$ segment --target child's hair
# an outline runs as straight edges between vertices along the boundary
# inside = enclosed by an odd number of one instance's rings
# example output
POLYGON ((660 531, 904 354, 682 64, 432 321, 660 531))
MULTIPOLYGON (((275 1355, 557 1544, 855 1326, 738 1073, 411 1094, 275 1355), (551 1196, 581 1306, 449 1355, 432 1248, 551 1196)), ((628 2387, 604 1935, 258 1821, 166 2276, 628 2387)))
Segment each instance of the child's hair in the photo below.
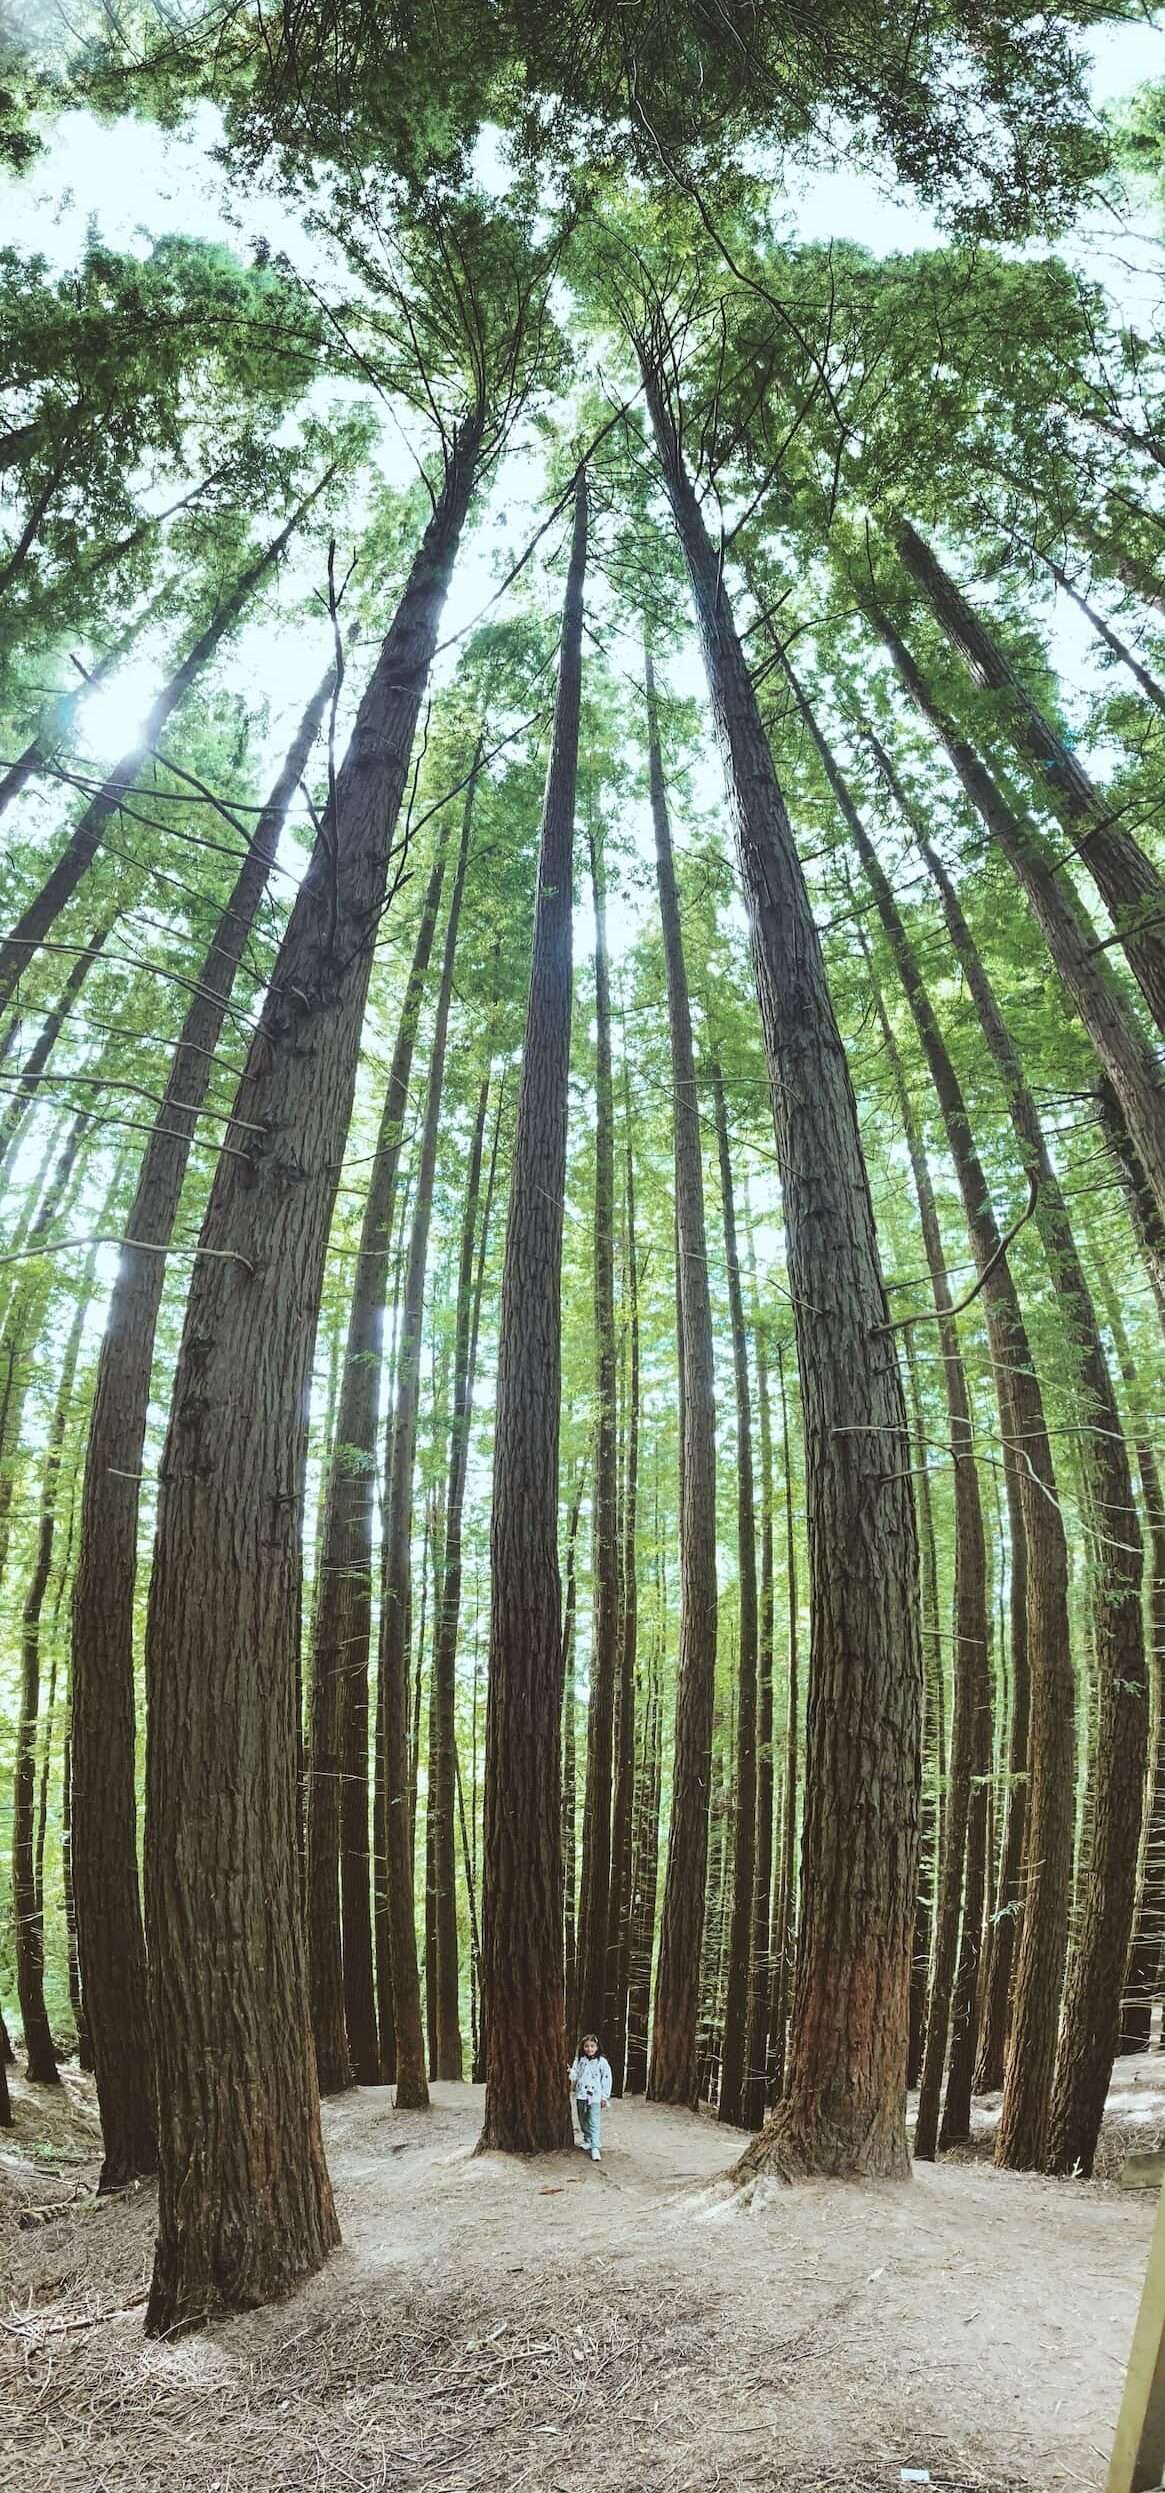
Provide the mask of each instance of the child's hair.
POLYGON ((580 2050, 585 2051, 588 2045, 593 2044, 597 2052, 599 2045, 599 2037, 593 2033, 588 2033, 581 2036, 580 2050))

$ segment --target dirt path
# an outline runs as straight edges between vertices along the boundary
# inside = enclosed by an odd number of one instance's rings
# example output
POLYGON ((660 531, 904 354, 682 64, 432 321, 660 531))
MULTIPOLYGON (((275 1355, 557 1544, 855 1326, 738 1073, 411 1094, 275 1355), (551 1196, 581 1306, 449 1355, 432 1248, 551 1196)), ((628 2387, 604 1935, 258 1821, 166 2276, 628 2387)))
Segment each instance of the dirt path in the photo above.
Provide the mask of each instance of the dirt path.
POLYGON ((73 2077, 67 2103, 50 2115, 42 2092, 23 2095, 17 2138, 49 2123, 40 2170, 0 2148, 0 2185, 10 2212, 0 2243, 7 2322, 0 2343, 0 2474, 27 2493, 456 2493, 557 2493, 586 2479, 592 2493, 898 2487, 901 2468, 927 2468, 936 2486, 1100 2487, 1140 2288, 1154 2203, 1097 2187, 998 2174, 984 2163, 942 2163, 901 2188, 812 2185, 743 2211, 713 2190, 731 2143, 709 2120, 636 2103, 611 2108, 599 2170, 577 2153, 528 2163, 474 2155, 481 2091, 437 2085, 430 2114, 395 2114, 387 2091, 354 2092, 324 2109, 344 2244, 327 2269, 290 2302, 167 2347, 144 2342, 140 2314, 154 2227, 150 2192, 108 2206, 71 2193, 91 2183, 91 2113, 73 2077), (81 2163, 70 2173, 61 2142, 81 2128, 81 2163))

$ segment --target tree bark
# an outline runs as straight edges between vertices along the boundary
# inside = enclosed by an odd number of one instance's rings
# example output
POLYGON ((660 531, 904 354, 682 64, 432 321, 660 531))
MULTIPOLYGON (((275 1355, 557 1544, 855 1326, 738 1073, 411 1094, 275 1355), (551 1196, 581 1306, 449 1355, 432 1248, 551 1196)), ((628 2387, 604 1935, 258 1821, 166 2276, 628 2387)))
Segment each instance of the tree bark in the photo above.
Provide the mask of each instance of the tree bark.
POLYGON ((1101 1699, 1091 1763, 1093 1841, 1066 1991, 1047 2146, 1052 2170, 1091 2169, 1119 2032, 1121 1986, 1132 1933, 1148 1733, 1148 1677, 1141 1604, 1142 1540, 1121 1414, 1066 1202, 1050 1157, 1034 1097, 952 883, 929 841, 919 843, 941 899, 947 930, 968 982, 984 1037, 1002 1083, 1027 1175, 1037 1186, 1036 1213, 1073 1367, 1083 1435, 1080 1461, 1091 1550, 1093 1657, 1101 1699))
POLYGON ((744 2101, 756 1848, 758 1612, 751 1394, 724 1083, 719 1059, 710 1062, 719 1156, 735 1390, 736 1424, 738 1551, 738 1662, 731 1920, 729 1932, 718 2116, 722 2123, 745 2126, 744 2101))
POLYGON ((37 1090, 54 1045, 92 968, 98 961, 120 912, 119 906, 108 911, 85 947, 79 949, 57 1003, 47 1015, 21 1069, 19 1082, 0 1121, 0 1186, 4 1186, 19 1148, 27 1116, 35 1104, 37 1090))
POLYGON ((424 1293, 453 978, 477 778, 483 751, 479 740, 465 799, 460 844, 445 936, 412 1219, 387 1468, 378 1661, 378 1690, 383 1691, 384 1758, 386 1791, 388 1921, 396 2050, 396 2108, 423 2109, 429 2102, 417 1959, 409 1724, 409 1634, 413 1492, 423 1340, 424 1293))
POLYGON ((697 2033, 706 1878, 717 1628, 715 1398, 713 1333, 708 1281, 700 1125, 689 997, 664 777, 651 652, 645 651, 650 788, 667 987, 673 1095, 680 1399, 680 1617, 671 1808, 647 2089, 651 2099, 692 2105, 697 2093, 697 2033))
POLYGON ((629 1353, 626 1419, 626 1468, 623 1494, 620 1637, 620 1672, 617 1715, 618 1732, 612 1824, 612 1868, 608 1930, 608 1994, 604 2020, 615 2095, 622 2095, 625 2083, 632 1892, 632 1836, 635 1784, 636 1704, 636 1664, 638 1629, 638 1555, 637 1542, 640 1393, 640 1344, 630 1072, 624 1044, 626 1216, 626 1282, 628 1309, 629 1353))
POLYGON ((595 1182, 593 1241, 593 1295, 596 1368, 592 1511, 592 1565, 593 1611, 578 1947, 578 1999, 581 2030, 602 2033, 608 1997, 608 1937, 612 1860, 612 1799, 615 1690, 620 1661, 620 1567, 614 1287, 614 1120, 610 999, 603 862, 592 821, 589 842, 595 933, 596 1033, 595 1182))
POLYGON ((774 1520, 771 1405, 765 1328, 758 1308, 755 1259, 750 1232, 749 1251, 757 1389, 761 1483, 760 1512, 760 1575, 758 1612, 756 1825, 753 1886, 750 1991, 742 2107, 744 2126, 758 2131, 764 2122, 771 1978, 771 1905, 774 1805, 774 1520))
POLYGON ((784 1500, 787 1618, 785 1750, 781 1810, 781 1845, 774 1871, 775 1904, 767 2098, 770 2105, 778 2104, 784 2096, 787 2064, 787 2033, 793 1978, 797 1923, 796 1894, 797 1825, 799 1782, 799 1602, 793 1498, 792 1454, 784 1366, 784 1344, 778 1335, 776 1348, 781 1425, 784 1500))
POLYGON ((146 2326, 158 2334, 271 2299, 321 2264, 338 2235, 320 2136, 297 1847, 298 1683, 305 1410, 332 1210, 352 1103, 369 969, 414 734, 456 548, 477 473, 482 425, 472 416, 454 434, 443 487, 367 691, 288 925, 240 1082, 240 1114, 215 1175, 190 1291, 163 1465, 147 1634, 146 1911, 159 2114, 159 2235, 146 2326))
POLYGON ((566 1570, 563 1621, 563 1753, 562 1832, 564 1873, 564 1934, 566 2033, 573 2038, 578 2030, 577 1983, 577 1788, 576 1693, 574 1675, 574 1657, 577 1596, 577 1535, 586 1471, 582 1465, 569 1515, 566 1548, 566 1570))
POLYGON ((134 1613, 140 1487, 156 1330, 170 1246, 193 1140, 238 969, 261 902, 288 812, 322 723, 333 680, 328 674, 310 704, 271 793, 196 978, 155 1121, 142 1158, 99 1353, 83 1478, 80 1540, 72 1608, 72 1749, 73 1877, 82 1980, 104 2141, 100 2188, 112 2190, 156 2168, 156 2146, 145 1949, 138 1878, 134 1613))
POLYGON ((690 582, 728 786, 750 926, 782 1184, 805 1424, 813 1623, 801 1909, 786 2099, 736 2168, 742 2180, 767 2172, 906 2176, 905 2069, 917 1852, 921 1678, 917 1548, 902 1384, 891 1338, 854 1094, 827 984, 818 931, 724 582, 721 556, 711 540, 686 468, 659 366, 643 356, 645 392, 690 582))
POLYGON ((1165 882, 1134 839, 1125 831, 1075 755, 1027 691, 981 615, 967 602, 928 546, 905 520, 895 531, 896 550, 948 639, 960 652, 977 684, 1000 697, 1000 717, 1009 738, 1037 775, 1040 792, 1056 810, 1106 904, 1132 972, 1158 1029, 1165 1035, 1165 882))
POLYGON ((502 1286, 495 1412, 494 1490, 491 1517, 492 1600, 486 1734, 483 1967, 486 2085, 482 2148, 538 2153, 570 2145, 572 2134, 567 2078, 564 1986, 561 1773, 562 1648, 558 1529, 562 1250, 572 990, 572 858, 579 732, 587 490, 585 468, 578 475, 561 641, 553 738, 542 817, 531 979, 519 1093, 502 1286))
MULTIPOLYGON (((434 2044, 433 2073, 438 2079, 461 2080, 463 2073, 463 2048, 459 2014, 459 1960, 456 1887, 455 1766, 456 1748, 455 1673, 462 1572, 462 1524, 474 1380, 477 1308, 474 1290, 476 1235, 490 1078, 488 1070, 481 1083, 469 1154, 457 1286, 452 1407, 440 1598, 434 1647, 432 1740, 429 1763, 429 1787, 433 1845, 434 2044)), ((483 1225, 483 1251, 490 1209, 488 1188, 483 1225)))

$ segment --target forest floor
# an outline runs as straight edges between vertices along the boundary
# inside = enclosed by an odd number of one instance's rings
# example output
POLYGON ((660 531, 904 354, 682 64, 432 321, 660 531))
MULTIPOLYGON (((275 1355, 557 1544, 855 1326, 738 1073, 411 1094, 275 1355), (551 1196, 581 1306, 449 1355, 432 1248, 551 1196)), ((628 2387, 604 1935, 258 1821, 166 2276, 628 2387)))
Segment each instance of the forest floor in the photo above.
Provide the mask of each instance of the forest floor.
MULTIPOLYGON (((96 2201, 96 2127, 90 2083, 67 2067, 61 2093, 15 2083, 16 2128, 0 2137, 0 2453, 0 2477, 29 2493, 540 2493, 692 2493, 722 2486, 736 2493, 881 2493, 921 2469, 941 2492, 1062 2493, 1103 2483, 1155 2211, 1151 2193, 998 2173, 978 2154, 917 2169, 909 2186, 808 2185, 745 2208, 714 2189, 736 2142, 709 2118, 627 2101, 605 2116, 602 2167, 575 2152, 530 2162, 475 2155, 482 2090, 438 2084, 428 2114, 396 2114, 387 2089, 355 2092, 324 2106, 328 2151, 344 2239, 327 2268, 287 2302, 167 2345, 145 2341, 141 2321, 155 2224, 152 2190, 96 2201)), ((1157 2054, 1119 2063, 1101 2167, 1165 2137, 1165 2061, 1157 2054)))

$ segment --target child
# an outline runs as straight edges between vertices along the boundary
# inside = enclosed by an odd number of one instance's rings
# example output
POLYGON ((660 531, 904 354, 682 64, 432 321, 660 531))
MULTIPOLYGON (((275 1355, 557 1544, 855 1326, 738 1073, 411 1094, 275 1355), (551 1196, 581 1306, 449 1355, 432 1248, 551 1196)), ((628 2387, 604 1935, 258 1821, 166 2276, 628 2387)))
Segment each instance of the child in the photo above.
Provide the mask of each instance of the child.
POLYGON ((579 2054, 568 2072, 582 2134, 580 2144, 596 2164, 600 2162, 601 2111, 609 2103, 612 2089, 612 2074, 608 2061, 600 2055, 598 2039, 593 2033, 583 2036, 579 2054))

